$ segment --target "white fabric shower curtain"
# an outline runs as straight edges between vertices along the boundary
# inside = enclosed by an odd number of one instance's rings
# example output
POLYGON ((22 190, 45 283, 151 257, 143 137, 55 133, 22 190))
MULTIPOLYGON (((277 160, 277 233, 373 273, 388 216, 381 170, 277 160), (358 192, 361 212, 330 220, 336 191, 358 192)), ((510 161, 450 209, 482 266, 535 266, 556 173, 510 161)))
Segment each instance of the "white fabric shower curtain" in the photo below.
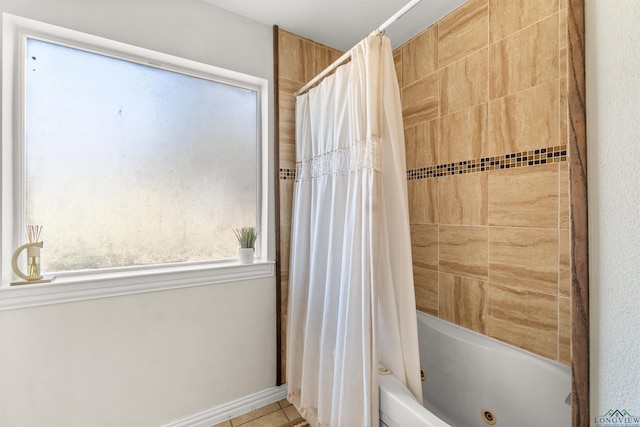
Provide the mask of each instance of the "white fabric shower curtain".
POLYGON ((418 400, 422 402, 407 200, 405 152, 400 98, 390 43, 385 36, 369 36, 351 50, 351 62, 340 67, 318 86, 297 98, 296 111, 297 141, 297 175, 294 189, 288 317, 287 370, 288 398, 312 426, 337 427, 379 426, 377 370, 380 363, 405 383, 418 400))

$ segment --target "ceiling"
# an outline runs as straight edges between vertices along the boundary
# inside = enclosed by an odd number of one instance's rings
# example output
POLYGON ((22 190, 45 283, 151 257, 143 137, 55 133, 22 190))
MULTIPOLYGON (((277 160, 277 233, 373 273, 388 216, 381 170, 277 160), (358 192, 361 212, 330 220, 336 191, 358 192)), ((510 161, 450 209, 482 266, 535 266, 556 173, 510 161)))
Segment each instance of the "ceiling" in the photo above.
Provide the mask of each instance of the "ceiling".
MULTIPOLYGON (((343 51, 347 50, 375 29, 406 4, 410 0, 203 0, 209 3, 267 25, 277 25, 281 28, 343 51)), ((467 0, 422 0, 419 4, 388 28, 386 33, 395 48, 423 30, 465 2, 467 0)))

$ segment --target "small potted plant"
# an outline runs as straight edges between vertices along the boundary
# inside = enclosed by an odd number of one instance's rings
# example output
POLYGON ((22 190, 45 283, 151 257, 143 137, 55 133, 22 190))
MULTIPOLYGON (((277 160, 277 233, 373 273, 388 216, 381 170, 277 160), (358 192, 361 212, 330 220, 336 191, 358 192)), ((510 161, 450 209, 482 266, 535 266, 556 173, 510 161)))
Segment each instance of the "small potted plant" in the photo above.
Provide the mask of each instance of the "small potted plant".
POLYGON ((233 230, 239 244, 238 253, 240 263, 244 264, 253 263, 255 251, 255 243, 259 234, 255 227, 249 226, 251 227, 241 227, 243 228, 233 230))

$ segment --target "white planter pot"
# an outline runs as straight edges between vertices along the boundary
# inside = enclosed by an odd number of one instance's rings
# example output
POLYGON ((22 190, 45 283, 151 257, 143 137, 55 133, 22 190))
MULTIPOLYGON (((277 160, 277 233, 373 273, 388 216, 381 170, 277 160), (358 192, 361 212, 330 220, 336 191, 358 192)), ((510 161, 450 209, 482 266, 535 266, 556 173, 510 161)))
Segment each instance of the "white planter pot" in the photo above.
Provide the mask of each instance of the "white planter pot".
POLYGON ((254 258, 255 252, 254 248, 240 248, 242 247, 238 248, 238 252, 239 262, 243 264, 249 264, 254 262, 254 258))

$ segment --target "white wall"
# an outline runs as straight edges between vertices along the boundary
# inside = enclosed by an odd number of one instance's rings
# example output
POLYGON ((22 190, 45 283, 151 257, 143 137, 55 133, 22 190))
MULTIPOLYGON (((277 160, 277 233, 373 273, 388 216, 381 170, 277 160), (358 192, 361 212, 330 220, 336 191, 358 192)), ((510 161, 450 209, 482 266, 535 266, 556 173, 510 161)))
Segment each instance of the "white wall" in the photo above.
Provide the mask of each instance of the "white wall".
POLYGON ((640 50, 640 2, 636 0, 586 0, 587 116, 590 256, 591 358, 591 419, 611 409, 626 409, 633 415, 640 415, 640 268, 640 50))
MULTIPOLYGON (((160 426, 271 387, 275 384, 275 280, 270 278, 6 311, 0 313, 0 425, 4 427, 57 426, 160 426)), ((22 16, 268 79, 273 94, 272 29, 194 0, 117 0, 1 0, 0 11, 22 16)), ((273 114, 270 110, 270 151, 273 147, 273 114)), ((269 258, 274 259, 272 244, 269 258)), ((274 234, 271 220, 270 235, 274 234)))

